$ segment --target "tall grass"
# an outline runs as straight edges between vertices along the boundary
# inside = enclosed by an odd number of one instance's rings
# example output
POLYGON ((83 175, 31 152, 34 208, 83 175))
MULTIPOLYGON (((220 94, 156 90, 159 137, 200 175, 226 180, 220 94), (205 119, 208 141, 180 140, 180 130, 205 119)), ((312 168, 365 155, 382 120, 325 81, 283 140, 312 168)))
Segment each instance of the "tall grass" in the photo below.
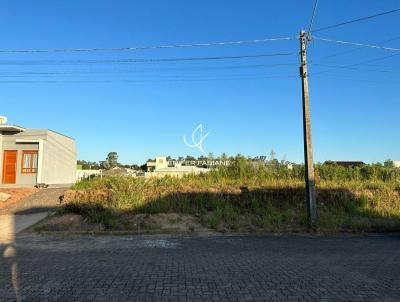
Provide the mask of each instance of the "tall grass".
MULTIPOLYGON (((211 227, 219 230, 246 231, 257 229, 272 231, 294 231, 305 230, 307 224, 304 202, 304 167, 299 165, 290 169, 276 162, 269 163, 251 162, 242 157, 237 156, 232 166, 220 167, 206 174, 194 175, 187 175, 181 178, 166 177, 149 179, 124 177, 107 177, 81 181, 75 185, 66 197, 67 203, 63 211, 78 213, 88 217, 93 221, 102 221, 112 227, 109 216, 116 215, 142 213, 184 213, 198 216, 201 221, 211 227), (89 208, 93 204, 94 212, 89 208), (96 212, 100 213, 97 218, 96 212)), ((400 230, 400 170, 379 165, 350 168, 318 164, 316 168, 317 204, 319 214, 318 229, 332 231, 353 231, 400 230)))

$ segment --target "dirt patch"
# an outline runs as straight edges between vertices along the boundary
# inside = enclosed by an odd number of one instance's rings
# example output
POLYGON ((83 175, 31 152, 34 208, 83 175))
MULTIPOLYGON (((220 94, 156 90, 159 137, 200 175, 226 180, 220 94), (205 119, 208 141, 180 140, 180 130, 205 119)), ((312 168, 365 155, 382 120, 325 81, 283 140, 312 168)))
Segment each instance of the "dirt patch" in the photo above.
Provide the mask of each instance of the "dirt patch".
MULTIPOLYGON (((117 229, 112 230, 116 232, 120 231, 138 234, 158 233, 159 234, 166 233, 170 234, 171 233, 181 234, 188 233, 211 233, 212 231, 201 224, 198 218, 188 215, 173 213, 167 213, 163 214, 146 214, 124 215, 121 219, 117 229)), ((65 214, 61 216, 53 216, 48 218, 31 228, 31 230, 42 232, 104 232, 107 230, 100 224, 92 223, 84 219, 81 215, 75 214, 65 214)))
POLYGON ((163 213, 159 214, 140 214, 134 215, 128 218, 129 223, 131 228, 139 232, 148 232, 175 233, 207 232, 209 230, 201 224, 197 218, 190 215, 181 214, 173 213, 163 213))
POLYGON ((7 200, 3 202, 0 202, 0 210, 8 207, 17 203, 23 199, 39 191, 39 189, 35 188, 21 188, 9 189, 5 189, 1 188, 0 191, 1 192, 12 195, 11 196, 8 200, 7 200))
POLYGON ((67 214, 60 216, 55 216, 49 217, 35 225, 32 229, 37 231, 60 232, 66 232, 71 231, 69 232, 80 231, 102 231, 105 229, 99 224, 95 224, 87 222, 81 215, 75 214, 67 214))
POLYGON ((104 202, 111 201, 112 199, 112 192, 113 191, 104 189, 100 190, 96 189, 88 189, 84 190, 69 190, 65 191, 63 199, 64 203, 79 201, 94 202, 92 201, 99 202, 104 202))

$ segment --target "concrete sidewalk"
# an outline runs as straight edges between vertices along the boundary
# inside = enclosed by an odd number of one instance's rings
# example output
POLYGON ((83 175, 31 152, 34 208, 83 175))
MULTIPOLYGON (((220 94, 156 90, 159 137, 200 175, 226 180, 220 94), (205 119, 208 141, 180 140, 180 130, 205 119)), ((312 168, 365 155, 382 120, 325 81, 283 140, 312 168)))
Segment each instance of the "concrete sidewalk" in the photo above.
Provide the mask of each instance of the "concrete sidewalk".
POLYGON ((34 224, 45 218, 50 210, 60 205, 59 198, 68 188, 49 188, 47 189, 43 189, 23 199, 18 202, 0 210, 0 243, 8 243, 13 241, 16 234, 34 224))
POLYGON ((0 244, 5 243, 9 243, 14 241, 16 234, 45 218, 48 214, 47 210, 46 212, 33 213, 29 214, 19 215, 10 214, 0 215, 0 244))
POLYGON ((14 204, 8 206, 0 209, 0 215, 15 214, 28 214, 33 213, 44 212, 56 207, 60 205, 60 201, 59 197, 64 194, 67 188, 49 188, 45 189, 42 189, 35 193, 30 195, 14 204))

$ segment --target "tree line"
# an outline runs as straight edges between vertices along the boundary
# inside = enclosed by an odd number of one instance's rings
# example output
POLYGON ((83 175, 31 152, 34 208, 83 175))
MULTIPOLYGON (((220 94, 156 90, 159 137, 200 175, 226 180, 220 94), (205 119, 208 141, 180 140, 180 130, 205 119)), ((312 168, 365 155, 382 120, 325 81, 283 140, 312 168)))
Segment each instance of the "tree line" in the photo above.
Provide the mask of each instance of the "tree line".
MULTIPOLYGON (((290 164, 295 164, 286 160, 285 156, 282 160, 277 160, 275 151, 272 149, 268 155, 250 156, 246 156, 239 154, 235 156, 230 156, 224 153, 216 157, 213 153, 209 153, 207 156, 203 155, 196 157, 189 155, 182 157, 182 156, 175 158, 171 156, 166 156, 167 161, 172 162, 203 162, 219 160, 222 161, 237 161, 238 158, 251 162, 264 163, 271 166, 286 166, 290 164)), ((119 156, 117 152, 113 151, 107 154, 105 160, 97 162, 95 161, 78 160, 76 163, 86 170, 89 169, 101 169, 108 170, 116 167, 133 169, 146 171, 146 163, 141 165, 135 164, 123 164, 118 161, 119 156)), ((389 168, 394 168, 394 160, 388 159, 383 162, 383 164, 379 163, 371 164, 374 166, 381 166, 389 168)), ((155 161, 155 159, 149 159, 146 161, 150 162, 155 161)), ((322 164, 315 164, 319 166, 322 164)))

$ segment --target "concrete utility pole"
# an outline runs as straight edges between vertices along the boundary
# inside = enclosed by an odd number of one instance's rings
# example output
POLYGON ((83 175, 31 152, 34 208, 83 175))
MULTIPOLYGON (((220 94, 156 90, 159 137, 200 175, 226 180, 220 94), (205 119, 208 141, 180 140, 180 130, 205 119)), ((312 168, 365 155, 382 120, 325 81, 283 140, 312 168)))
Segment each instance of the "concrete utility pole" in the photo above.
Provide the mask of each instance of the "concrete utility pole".
POLYGON ((307 69, 306 46, 306 42, 307 37, 305 31, 302 30, 300 33, 300 53, 301 59, 300 74, 302 81, 302 95, 303 117, 304 146, 305 166, 306 197, 307 210, 309 221, 312 225, 316 221, 317 217, 316 206, 315 183, 315 176, 314 171, 313 158, 311 134, 311 128, 310 107, 309 103, 308 80, 307 69))

